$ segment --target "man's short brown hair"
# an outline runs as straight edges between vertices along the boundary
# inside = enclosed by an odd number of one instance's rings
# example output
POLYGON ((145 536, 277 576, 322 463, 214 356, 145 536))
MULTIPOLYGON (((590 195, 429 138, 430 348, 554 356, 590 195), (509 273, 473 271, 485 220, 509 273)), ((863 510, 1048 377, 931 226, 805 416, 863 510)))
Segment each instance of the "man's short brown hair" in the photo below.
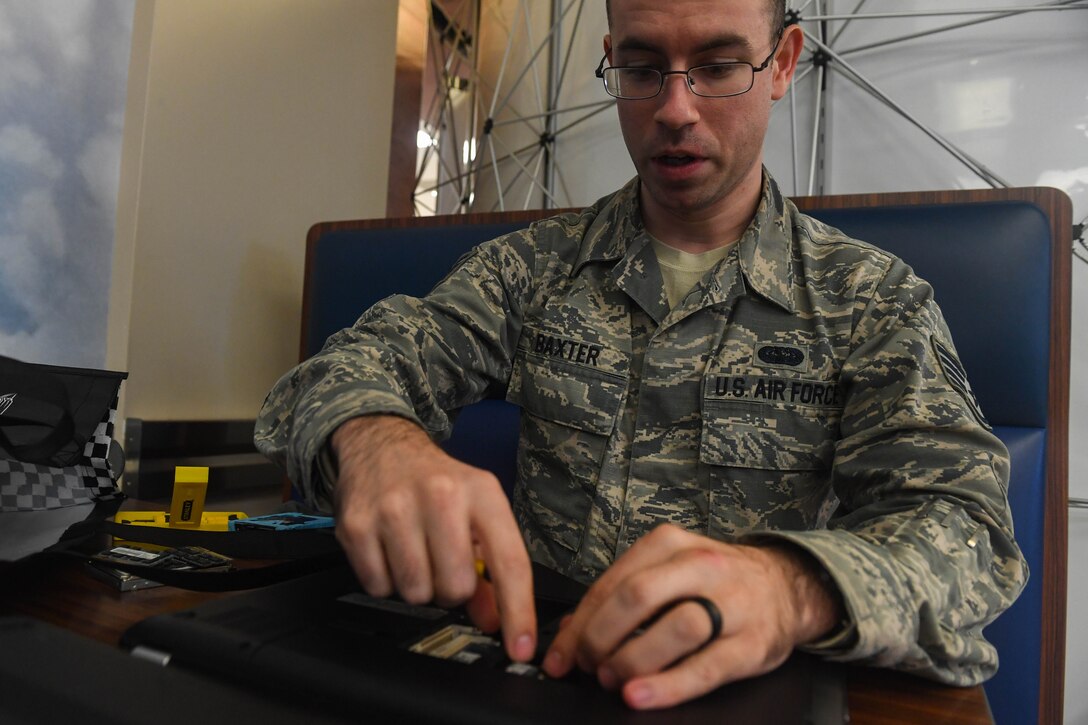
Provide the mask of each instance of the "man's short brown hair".
MULTIPOLYGON (((786 5, 786 0, 767 0, 767 6, 771 19, 771 26, 772 38, 776 38, 784 25, 786 5)), ((612 25, 612 13, 611 8, 612 0, 606 0, 606 10, 608 25, 610 29, 612 25)))

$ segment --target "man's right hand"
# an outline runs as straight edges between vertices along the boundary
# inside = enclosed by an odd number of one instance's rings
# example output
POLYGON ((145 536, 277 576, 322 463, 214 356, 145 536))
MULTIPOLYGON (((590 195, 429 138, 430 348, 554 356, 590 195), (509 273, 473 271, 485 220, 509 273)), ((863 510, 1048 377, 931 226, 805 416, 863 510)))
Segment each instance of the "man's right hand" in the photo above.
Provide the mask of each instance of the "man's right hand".
POLYGON ((536 648, 536 623, 529 556, 505 494, 493 473, 464 464, 444 453, 415 423, 396 416, 373 415, 350 419, 335 431, 330 441, 340 469, 336 490, 336 533, 364 589, 372 596, 385 597, 396 591, 407 603, 420 604, 434 601, 445 607, 465 603, 474 622, 486 632, 501 626, 507 654, 516 661, 530 660, 536 648), (491 584, 478 575, 474 563, 481 557, 489 570, 491 584))

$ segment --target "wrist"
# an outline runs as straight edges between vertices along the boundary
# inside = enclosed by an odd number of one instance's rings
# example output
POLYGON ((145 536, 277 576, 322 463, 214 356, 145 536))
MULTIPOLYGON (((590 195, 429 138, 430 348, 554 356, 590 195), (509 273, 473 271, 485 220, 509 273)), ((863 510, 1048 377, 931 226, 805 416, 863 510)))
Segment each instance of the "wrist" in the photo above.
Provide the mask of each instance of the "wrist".
POLYGON ((841 593, 827 570, 813 556, 803 549, 789 544, 774 544, 763 548, 777 561, 791 608, 791 614, 794 624, 796 644, 801 645, 817 641, 831 634, 846 619, 846 612, 841 593))
POLYGON ((395 444, 415 441, 419 443, 430 443, 430 439, 422 428, 408 419, 396 415, 377 414, 361 416, 349 419, 337 427, 329 438, 327 446, 335 459, 341 466, 346 459, 358 459, 387 449, 395 444))

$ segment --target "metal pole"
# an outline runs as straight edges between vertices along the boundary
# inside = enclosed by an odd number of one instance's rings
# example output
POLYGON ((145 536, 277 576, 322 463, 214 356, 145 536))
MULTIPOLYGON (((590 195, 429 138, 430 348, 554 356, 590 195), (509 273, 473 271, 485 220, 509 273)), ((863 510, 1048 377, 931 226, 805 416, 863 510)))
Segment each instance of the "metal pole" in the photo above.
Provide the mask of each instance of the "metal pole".
POLYGON ((797 124, 796 89, 796 84, 791 84, 789 93, 790 103, 790 125, 791 155, 793 174, 793 193, 797 194, 800 187, 798 172, 798 161, 797 124))
POLYGON ((584 115, 576 120, 560 128, 556 131, 556 135, 558 136, 591 118, 612 107, 615 103, 610 103, 609 105, 601 107, 584 115))
POLYGON ((552 0, 551 18, 553 27, 550 41, 547 90, 546 96, 548 105, 545 111, 548 113, 544 135, 540 141, 543 149, 544 185, 546 192, 544 209, 556 208, 549 201, 554 199, 556 187, 556 140, 557 116, 554 112, 557 104, 558 90, 561 82, 562 62, 561 44, 563 15, 562 0, 552 0))
POLYGON ((514 40, 514 30, 513 25, 516 25, 516 21, 509 30, 509 35, 497 79, 495 85, 491 104, 488 113, 488 118, 494 118, 498 101, 498 90, 502 85, 509 60, 510 54, 514 40))
MULTIPOLYGON (((514 186, 520 178, 524 175, 525 171, 519 170, 517 174, 511 179, 509 179, 503 190, 503 194, 505 195, 511 192, 514 186)), ((538 147, 526 149, 532 151, 533 153, 529 160, 530 162, 537 158, 540 152, 539 145, 538 147)), ((504 160, 510 157, 509 153, 508 155, 502 158, 504 160)), ((496 210, 493 206, 491 210, 492 211, 496 210)))
MULTIPOLYGON (((543 111, 551 107, 546 104, 542 95, 540 84, 539 75, 534 68, 531 74, 535 95, 537 108, 543 111)), ((529 12, 527 0, 522 0, 526 5, 526 10, 524 14, 526 36, 528 44, 531 48, 535 43, 532 25, 532 19, 529 12)), ((551 50, 555 41, 555 34, 552 32, 547 35, 549 47, 549 65, 552 59, 551 50)), ((555 22, 554 17, 551 17, 551 23, 555 22)), ((550 64, 548 71, 550 77, 550 64)))
MULTIPOLYGON (((867 13, 856 15, 820 15, 804 18, 804 20, 818 22, 826 21, 845 20, 889 19, 900 18, 951 16, 980 15, 991 15, 1010 12, 1008 8, 989 8, 987 9, 957 10, 937 11, 910 11, 867 13)), ((1067 10, 1088 9, 1088 5, 1079 4, 1064 6, 1032 6, 1013 10, 1015 12, 1060 11, 1067 10)))
POLYGON ((876 48, 882 48, 905 41, 912 40, 958 29, 1032 12, 1036 9, 1088 9, 1088 5, 1079 4, 1081 0, 1061 0, 1057 2, 1047 3, 1046 6, 1074 6, 1072 7, 1052 7, 1041 6, 1027 10, 1014 10, 977 19, 969 20, 929 30, 909 34, 839 51, 844 56, 876 48))
MULTIPOLYGON (((546 161, 548 155, 546 147, 542 147, 541 152, 537 157, 536 164, 533 173, 534 177, 539 176, 542 163, 546 161)), ((529 209, 532 198, 532 186, 527 191, 523 209, 525 210, 529 209)), ((553 208, 550 204, 544 207, 547 208, 553 208)))
POLYGON ((864 76, 838 54, 814 37, 808 37, 810 41, 831 57, 835 62, 832 67, 841 70, 846 77, 887 105, 906 120, 919 129, 990 185, 997 188, 1010 186, 1007 182, 939 134, 915 118, 864 76))
MULTIPOLYGON (((550 193, 536 178, 532 176, 529 170, 514 153, 509 153, 509 149, 502 143, 501 139, 495 138, 496 143, 503 147, 504 150, 508 152, 508 158, 514 162, 525 174, 529 175, 529 182, 537 186, 543 193, 547 197, 551 197, 550 193)), ((554 198, 551 198, 552 203, 555 203, 554 198)), ((539 147, 537 147, 537 152, 539 151, 539 147)))
POLYGON ((505 211, 504 195, 502 189, 496 154, 494 144, 494 137, 490 133, 487 137, 488 145, 491 157, 491 163, 495 179, 496 195, 500 211, 505 211))
POLYGON ((579 0, 578 10, 574 19, 570 37, 567 42, 567 48, 561 71, 559 75, 559 80, 555 90, 555 94, 551 99, 552 107, 557 107, 560 93, 565 80, 571 57, 572 52, 578 35, 578 31, 581 25, 581 19, 586 0, 579 0))
MULTIPOLYGON (((851 20, 847 20, 837 31, 836 33, 829 43, 831 46, 835 46, 838 40, 847 29, 849 27, 851 20)), ((866 0, 859 0, 857 4, 851 12, 851 15, 856 15, 866 3, 866 0)))
POLYGON ((472 77, 469 101, 471 106, 469 113, 468 135, 469 153, 467 167, 468 180, 462 200, 465 211, 470 211, 476 193, 479 147, 477 140, 480 128, 479 108, 480 98, 480 85, 477 80, 480 76, 480 52, 479 48, 481 23, 481 0, 476 0, 473 4, 473 41, 471 49, 472 77))
MULTIPOLYGON (((491 116, 493 117, 496 111, 505 108, 507 103, 510 99, 523 79, 525 75, 529 72, 536 60, 543 51, 546 43, 550 42, 555 29, 554 25, 546 41, 537 47, 524 68, 513 83, 504 97, 497 105, 493 105, 491 116)), ((497 84, 496 88, 501 87, 497 84)))
POLYGON ((807 192, 808 196, 814 194, 816 170, 819 155, 820 129, 823 116, 821 109, 823 102, 823 87, 826 74, 826 68, 820 67, 817 72, 817 78, 816 97, 814 107, 814 117, 810 165, 807 192))
POLYGON ((499 121, 493 122, 492 127, 496 128, 541 118, 555 117, 560 114, 572 112, 589 108, 599 108, 613 105, 614 100, 606 100, 574 106, 562 109, 554 108, 543 113, 499 121))
MULTIPOLYGON (((822 189, 824 185, 822 179, 824 151, 824 141, 827 135, 823 131, 823 126, 826 122, 826 98, 825 93, 827 81, 826 64, 822 62, 818 62, 814 59, 817 69, 817 80, 816 95, 814 107, 814 118, 808 186, 808 195, 816 194, 818 170, 821 176, 818 188, 822 189)), ((828 30, 826 22, 820 22, 818 35, 826 40, 828 30)), ((823 6, 821 0, 816 0, 816 12, 821 13, 823 6)), ((814 36, 813 41, 818 42, 814 36)))

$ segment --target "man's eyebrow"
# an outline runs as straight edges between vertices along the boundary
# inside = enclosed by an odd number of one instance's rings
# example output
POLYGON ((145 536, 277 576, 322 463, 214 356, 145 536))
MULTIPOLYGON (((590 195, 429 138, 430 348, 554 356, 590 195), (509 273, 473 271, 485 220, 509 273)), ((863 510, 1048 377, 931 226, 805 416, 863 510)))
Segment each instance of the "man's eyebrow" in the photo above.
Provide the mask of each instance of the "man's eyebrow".
POLYGON ((636 51, 661 52, 660 47, 650 42, 635 38, 627 38, 620 41, 615 47, 616 50, 625 51, 636 51))
POLYGON ((752 51, 753 47, 747 38, 741 35, 729 33, 716 36, 700 43, 693 48, 692 52, 697 54, 713 50, 730 49, 736 49, 746 51, 752 51))
MULTIPOLYGON (((707 39, 700 42, 692 48, 690 52, 697 54, 713 50, 734 49, 745 51, 753 51, 752 45, 746 37, 732 33, 725 33, 707 39)), ((658 53, 664 52, 659 45, 636 37, 622 39, 616 44, 615 49, 622 51, 642 51, 658 53)))

